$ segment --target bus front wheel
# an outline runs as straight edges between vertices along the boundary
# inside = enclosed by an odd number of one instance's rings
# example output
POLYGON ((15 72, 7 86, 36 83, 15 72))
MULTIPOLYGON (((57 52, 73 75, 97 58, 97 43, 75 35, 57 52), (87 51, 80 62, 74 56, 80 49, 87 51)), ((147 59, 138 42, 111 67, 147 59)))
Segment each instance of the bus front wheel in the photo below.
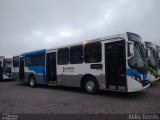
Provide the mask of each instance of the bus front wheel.
POLYGON ((36 87, 36 80, 34 76, 30 76, 29 79, 29 85, 32 87, 36 87))
POLYGON ((93 77, 88 77, 84 80, 86 81, 85 84, 84 88, 85 86, 85 91, 87 91, 87 93, 92 94, 97 94, 99 90, 98 84, 97 80, 93 77))

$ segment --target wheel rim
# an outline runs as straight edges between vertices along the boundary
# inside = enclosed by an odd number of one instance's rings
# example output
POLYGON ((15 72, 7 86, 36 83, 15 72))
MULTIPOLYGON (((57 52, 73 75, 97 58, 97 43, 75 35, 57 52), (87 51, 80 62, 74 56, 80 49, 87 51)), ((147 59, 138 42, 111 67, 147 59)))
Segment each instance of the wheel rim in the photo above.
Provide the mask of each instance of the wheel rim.
POLYGON ((34 79, 30 79, 30 85, 33 86, 34 86, 35 83, 34 79))
POLYGON ((93 81, 89 81, 86 83, 86 87, 87 91, 92 92, 94 90, 95 86, 94 82, 93 81))

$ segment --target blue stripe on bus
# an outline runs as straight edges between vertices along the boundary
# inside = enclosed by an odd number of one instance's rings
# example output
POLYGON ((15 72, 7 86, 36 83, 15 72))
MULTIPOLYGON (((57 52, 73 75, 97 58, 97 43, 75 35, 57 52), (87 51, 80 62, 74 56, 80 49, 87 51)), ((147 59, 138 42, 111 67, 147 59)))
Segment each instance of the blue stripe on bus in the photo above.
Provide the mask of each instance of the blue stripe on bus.
POLYGON ((46 81, 45 68, 45 66, 30 66, 32 67, 27 67, 30 71, 34 71, 37 75, 39 73, 43 74, 43 80, 46 81))
MULTIPOLYGON (((31 71, 34 71, 37 75, 39 73, 43 74, 43 81, 46 82, 48 82, 46 80, 45 67, 46 66, 30 66, 26 67, 31 71)), ((46 49, 43 49, 39 50, 30 52, 24 53, 21 55, 25 57, 27 55, 32 55, 40 53, 45 53, 46 51, 46 49)))
POLYGON ((141 74, 136 70, 134 69, 128 68, 126 72, 127 74, 127 76, 135 75, 136 76, 140 78, 141 78, 141 75, 143 76, 143 80, 148 80, 147 74, 141 74))
POLYGON ((148 80, 148 76, 147 75, 143 75, 143 80, 148 80))
POLYGON ((23 53, 22 56, 30 55, 40 53, 45 53, 46 51, 46 49, 43 49, 39 50, 31 52, 23 53))

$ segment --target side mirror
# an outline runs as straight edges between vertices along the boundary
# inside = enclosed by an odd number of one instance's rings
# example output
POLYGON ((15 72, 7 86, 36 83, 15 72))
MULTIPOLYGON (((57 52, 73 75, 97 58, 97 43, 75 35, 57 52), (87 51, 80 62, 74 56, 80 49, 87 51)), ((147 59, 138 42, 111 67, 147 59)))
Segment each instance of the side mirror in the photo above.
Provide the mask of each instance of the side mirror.
POLYGON ((129 42, 128 45, 128 59, 129 59, 134 56, 134 43, 133 42, 129 42))
POLYGON ((147 48, 146 49, 146 54, 147 58, 150 58, 151 56, 151 50, 147 48))

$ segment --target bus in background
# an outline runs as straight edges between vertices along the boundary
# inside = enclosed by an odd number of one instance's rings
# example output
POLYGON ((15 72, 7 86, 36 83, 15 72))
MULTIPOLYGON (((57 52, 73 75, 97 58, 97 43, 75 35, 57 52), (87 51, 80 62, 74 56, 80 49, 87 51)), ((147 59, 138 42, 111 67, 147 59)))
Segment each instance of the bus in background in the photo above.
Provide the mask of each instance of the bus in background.
POLYGON ((156 46, 157 51, 160 51, 160 46, 156 46))
POLYGON ((2 60, 1 58, 0 64, 1 62, 0 71, 0 79, 3 80, 8 79, 12 79, 12 70, 11 72, 12 64, 12 59, 10 58, 3 58, 2 60))
POLYGON ((127 32, 127 33, 118 34, 113 36, 100 38, 79 43, 62 47, 55 48, 46 50, 46 49, 25 53, 17 56, 13 56, 13 79, 19 80, 21 82, 28 82, 31 87, 35 87, 37 83, 38 84, 48 84, 64 86, 76 87, 80 87, 86 91, 91 94, 95 94, 100 90, 107 90, 127 92, 132 92, 139 91, 146 88, 150 85, 148 78, 148 72, 146 60, 144 43, 139 35, 127 32))
MULTIPOLYGON (((157 59, 158 69, 158 73, 160 76, 160 46, 156 46, 157 52, 157 59)), ((159 75, 159 79, 160 81, 160 77, 159 75)))
POLYGON ((0 80, 3 80, 3 67, 2 69, 3 59, 6 57, 4 56, 0 56, 0 80))
POLYGON ((150 51, 150 55, 151 53, 150 58, 149 56, 147 60, 149 72, 149 80, 152 82, 156 81, 157 79, 158 81, 159 76, 158 71, 157 56, 157 54, 156 45, 151 42, 149 42, 145 41, 146 49, 147 47, 150 51))

